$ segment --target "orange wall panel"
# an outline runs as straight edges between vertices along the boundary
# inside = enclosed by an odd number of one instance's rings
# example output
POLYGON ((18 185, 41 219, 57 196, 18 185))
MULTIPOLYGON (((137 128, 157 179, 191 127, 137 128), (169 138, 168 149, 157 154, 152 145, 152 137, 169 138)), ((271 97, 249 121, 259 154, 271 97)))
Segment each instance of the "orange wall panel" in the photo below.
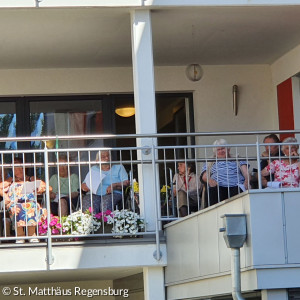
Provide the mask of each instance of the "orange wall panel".
MULTIPOLYGON (((285 81, 281 83, 277 86, 277 95, 278 105, 279 125, 279 129, 282 130, 294 130, 294 116, 293 101, 292 86, 292 82, 291 78, 290 78, 285 81)), ((287 137, 291 136, 295 136, 291 134, 282 134, 281 133, 280 138, 281 141, 287 137)))

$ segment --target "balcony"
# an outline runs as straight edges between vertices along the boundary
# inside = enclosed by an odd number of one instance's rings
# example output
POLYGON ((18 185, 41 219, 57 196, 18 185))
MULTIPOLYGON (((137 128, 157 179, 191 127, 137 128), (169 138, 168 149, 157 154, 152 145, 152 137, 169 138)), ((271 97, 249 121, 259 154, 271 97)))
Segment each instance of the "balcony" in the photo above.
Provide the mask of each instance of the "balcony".
MULTIPOLYGON (((122 165, 126 171, 126 176, 117 187, 120 199, 117 203, 111 198, 112 225, 105 221, 103 213, 99 218, 101 225, 100 229, 93 228, 88 232, 82 232, 72 225, 67 233, 61 227, 55 235, 49 227, 43 235, 39 230, 39 225, 35 225, 37 236, 33 236, 26 232, 24 236, 19 236, 16 231, 17 221, 15 214, 11 219, 2 209, 2 237, 0 237, 2 254, 0 277, 8 284, 13 282, 16 273, 18 278, 24 278, 29 270, 31 281, 50 282, 55 278, 79 278, 84 275, 87 280, 92 279, 97 274, 98 278, 115 280, 124 277, 136 276, 144 272, 145 279, 145 268, 159 268, 166 267, 165 280, 169 299, 175 299, 179 295, 186 297, 225 295, 230 293, 230 254, 221 235, 218 231, 221 226, 220 216, 225 213, 243 213, 247 214, 248 239, 242 251, 242 285, 243 293, 266 289, 295 287, 296 281, 291 279, 293 273, 297 279, 300 260, 297 250, 299 246, 296 227, 300 227, 296 212, 299 208, 297 199, 300 191, 298 187, 263 188, 264 183, 258 175, 256 189, 251 188, 254 179, 249 175, 256 168, 260 174, 260 163, 265 146, 276 145, 263 143, 263 137, 271 132, 235 132, 221 133, 206 133, 176 134, 186 139, 188 144, 168 146, 163 145, 164 138, 175 134, 146 135, 94 136, 69 136, 33 138, 42 141, 40 149, 21 149, 24 142, 32 141, 33 137, 1 139, 2 143, 13 140, 17 142, 20 149, 0 150, 2 178, 9 177, 12 183, 16 183, 16 168, 21 169, 23 174, 28 174, 36 185, 38 178, 45 182, 44 190, 40 193, 32 192, 45 210, 47 220, 51 219, 53 197, 50 182, 54 174, 62 174, 64 167, 69 179, 70 174, 76 174, 78 181, 78 201, 74 204, 71 200, 71 183, 68 196, 58 188, 57 195, 57 218, 63 224, 64 216, 62 202, 66 201, 69 216, 77 211, 85 214, 84 203, 88 202, 88 208, 94 207, 94 199, 91 194, 85 194, 81 184, 88 181, 91 190, 93 181, 92 166, 97 166, 100 178, 104 165, 111 167, 122 165), (187 204, 188 216, 181 218, 178 197, 179 188, 173 181, 179 163, 193 163, 195 167, 195 175, 201 177, 203 165, 223 160, 213 155, 216 147, 212 143, 200 144, 201 140, 213 141, 218 137, 239 140, 239 143, 224 145, 230 155, 226 155, 223 161, 238 163, 242 161, 246 162, 248 175, 246 181, 249 189, 225 200, 212 205, 208 196, 207 208, 203 208, 202 191, 197 189, 197 205, 187 204), (134 232, 118 231, 110 231, 117 224, 116 211, 126 210, 137 213, 144 221, 144 228, 134 232), (147 146, 137 147, 104 147, 100 148, 76 147, 76 143, 86 146, 89 139, 125 139, 147 142, 147 146), (54 144, 49 141, 59 139, 73 146, 60 149, 52 148, 54 144), (209 280, 217 280, 220 284, 217 290, 212 292, 207 284, 209 280), (108 153, 109 159, 104 161, 98 158, 104 153, 108 153), (191 136, 195 137, 196 144, 191 146, 188 142, 191 136), (284 280, 278 280, 283 273, 287 275, 284 280), (40 243, 29 243, 33 239, 38 239, 40 243), (21 244, 15 242, 22 239, 26 242, 21 244), (138 182, 139 188, 135 186, 134 182, 138 182), (9 235, 7 229, 11 225, 9 235)), ((274 157, 268 152, 265 160, 284 159, 281 155, 274 157)), ((289 149, 299 143, 288 143, 289 149)), ((102 201, 100 211, 105 212, 102 201)), ((298 155, 289 159, 299 159, 298 155)), ((296 131, 288 131, 289 135, 296 131)))

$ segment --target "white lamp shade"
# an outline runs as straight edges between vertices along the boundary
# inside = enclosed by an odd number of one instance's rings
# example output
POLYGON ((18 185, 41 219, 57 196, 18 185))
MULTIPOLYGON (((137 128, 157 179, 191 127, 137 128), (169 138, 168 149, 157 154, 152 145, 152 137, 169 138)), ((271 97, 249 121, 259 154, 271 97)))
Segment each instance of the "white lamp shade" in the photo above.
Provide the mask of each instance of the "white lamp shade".
POLYGON ((191 64, 187 66, 186 71, 186 75, 189 80, 194 81, 198 81, 202 78, 203 74, 203 70, 201 66, 198 64, 191 64))

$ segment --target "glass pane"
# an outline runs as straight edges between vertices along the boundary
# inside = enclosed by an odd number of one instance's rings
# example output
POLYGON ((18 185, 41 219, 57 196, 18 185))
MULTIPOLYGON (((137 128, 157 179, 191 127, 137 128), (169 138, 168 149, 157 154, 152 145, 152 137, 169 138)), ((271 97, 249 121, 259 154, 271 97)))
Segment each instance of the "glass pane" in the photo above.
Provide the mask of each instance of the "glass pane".
MULTIPOLYGON (((15 102, 0 102, 0 112, 1 110, 0 119, 0 137, 16 137, 16 113, 15 102)), ((17 143, 14 141, 4 143, 0 143, 0 149, 17 149, 17 143)))
MULTIPOLYGON (((67 135, 102 134, 103 129, 102 100, 74 100, 70 101, 66 100, 56 101, 52 101, 30 102, 30 114, 31 136, 44 136, 67 135)), ((62 148, 69 147, 74 148, 90 146, 89 147, 103 146, 102 141, 88 141, 77 140, 73 141, 59 141, 50 143, 50 147, 62 148)), ((31 143, 33 148, 41 148, 41 142, 36 141, 31 143)))

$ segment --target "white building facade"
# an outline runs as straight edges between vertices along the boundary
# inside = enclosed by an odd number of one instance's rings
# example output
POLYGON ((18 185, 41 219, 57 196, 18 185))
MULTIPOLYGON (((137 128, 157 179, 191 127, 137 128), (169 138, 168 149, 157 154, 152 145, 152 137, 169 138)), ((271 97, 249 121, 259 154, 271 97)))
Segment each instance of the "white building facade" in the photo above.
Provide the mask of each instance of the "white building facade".
MULTIPOLYGON (((195 135, 195 145, 209 145, 223 132, 262 132, 284 130, 299 130, 300 98, 300 1, 240 1, 112 0, 69 1, 65 0, 3 0, 0 4, 0 36, 2 43, 0 50, 0 96, 1 114, 16 115, 16 132, 12 136, 32 136, 30 126, 34 114, 48 114, 60 102, 62 106, 55 112, 53 129, 50 125, 39 135, 53 136, 95 134, 138 134, 135 147, 155 148, 159 143, 157 133, 182 133, 177 123, 170 129, 161 125, 169 117, 162 101, 166 98, 183 99, 184 109, 185 132, 217 133, 213 135, 195 135), (122 125, 112 114, 119 103, 128 98, 135 103, 134 132, 122 131, 122 125), (193 63, 200 64, 203 70, 203 77, 198 81, 190 81, 186 75, 186 66, 193 63), (102 112, 92 117, 99 118, 89 130, 75 127, 76 120, 85 123, 90 111, 102 112), (238 111, 234 115, 232 87, 238 85, 238 111), (73 118, 66 126, 64 112, 73 118), (76 119, 74 114, 83 113, 85 119, 76 119)), ((3 287, 22 288, 30 299, 28 288, 59 287, 63 290, 71 289, 74 296, 74 282, 82 289, 129 289, 129 299, 231 299, 230 256, 222 236, 218 231, 221 226, 220 216, 226 212, 247 214, 248 239, 242 251, 242 291, 246 297, 265 300, 290 299, 300 291, 298 218, 294 213, 299 207, 297 200, 300 191, 248 193, 169 224, 164 229, 160 222, 156 199, 159 192, 153 164, 138 165, 138 179, 142 192, 141 207, 150 235, 142 241, 137 240, 104 241, 97 243, 74 242, 51 246, 49 255, 49 247, 27 245, 23 247, 12 247, 4 242, 1 249, 0 276, 3 287)), ((263 135, 227 135, 231 145, 261 142, 263 135)), ((155 151, 137 151, 137 160, 155 160, 155 151)), ((120 299, 126 296, 114 294, 102 298, 120 299)), ((78 293, 75 299, 86 299, 86 295, 78 293)), ((73 147, 60 141, 60 147, 73 147)), ((174 104, 174 115, 179 111, 174 104)), ((103 147, 103 142, 92 146, 103 147)), ((9 136, 2 134, 3 142, 9 136)), ((193 144, 187 139, 189 147, 193 144)), ((121 146, 128 146, 125 141, 121 146)))

